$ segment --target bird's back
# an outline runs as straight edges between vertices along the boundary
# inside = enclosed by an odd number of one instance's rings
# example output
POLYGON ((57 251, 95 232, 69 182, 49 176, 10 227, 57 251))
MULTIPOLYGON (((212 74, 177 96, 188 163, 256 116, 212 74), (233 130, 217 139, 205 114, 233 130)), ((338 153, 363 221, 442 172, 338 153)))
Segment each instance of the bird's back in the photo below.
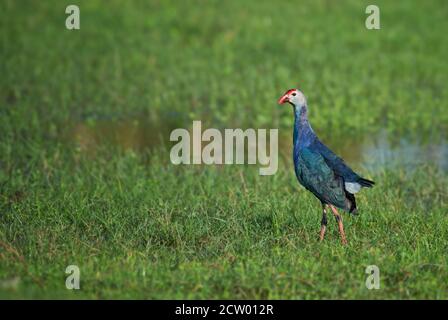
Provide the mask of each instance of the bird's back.
POLYGON ((310 146, 306 147, 300 148, 297 159, 295 162, 295 171, 297 179, 304 187, 315 195, 322 203, 331 204, 348 211, 351 209, 351 205, 347 198, 342 177, 335 175, 333 170, 328 165, 325 160, 319 152, 310 146))
POLYGON ((296 176, 300 184, 315 195, 322 203, 331 204, 350 212, 356 209, 356 202, 354 196, 348 193, 345 187, 346 180, 354 181, 360 177, 348 166, 347 166, 343 160, 322 143, 311 128, 306 126, 298 126, 297 131, 294 136, 294 163, 296 176))

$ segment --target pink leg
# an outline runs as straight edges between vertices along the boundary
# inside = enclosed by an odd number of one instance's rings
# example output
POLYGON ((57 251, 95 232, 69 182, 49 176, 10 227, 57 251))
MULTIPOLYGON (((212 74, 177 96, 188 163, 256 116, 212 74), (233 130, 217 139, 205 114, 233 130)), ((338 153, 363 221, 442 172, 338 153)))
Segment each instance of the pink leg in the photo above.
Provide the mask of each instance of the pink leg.
POLYGON ((332 210, 338 224, 339 232, 341 236, 342 242, 345 246, 347 243, 347 242, 344 230, 342 219, 341 215, 339 214, 337 210, 333 205, 329 205, 331 209, 332 210))

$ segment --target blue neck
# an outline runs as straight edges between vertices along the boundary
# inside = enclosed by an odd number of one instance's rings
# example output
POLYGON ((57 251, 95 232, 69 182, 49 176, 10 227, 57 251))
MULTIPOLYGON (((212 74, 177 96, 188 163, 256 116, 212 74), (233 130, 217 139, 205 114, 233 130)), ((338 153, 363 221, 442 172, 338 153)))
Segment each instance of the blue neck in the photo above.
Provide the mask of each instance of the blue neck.
POLYGON ((300 107, 294 106, 294 117, 295 115, 293 136, 294 148, 299 148, 308 146, 315 138, 315 134, 309 123, 308 119, 307 110, 307 106, 305 105, 300 107))

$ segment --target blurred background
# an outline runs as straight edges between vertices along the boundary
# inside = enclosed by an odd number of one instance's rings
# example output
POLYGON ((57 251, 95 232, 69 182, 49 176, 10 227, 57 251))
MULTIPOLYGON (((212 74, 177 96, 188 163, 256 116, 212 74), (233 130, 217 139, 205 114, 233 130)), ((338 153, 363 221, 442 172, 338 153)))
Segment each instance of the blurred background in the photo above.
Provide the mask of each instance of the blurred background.
MULTIPOLYGON (((322 140, 354 167, 380 182, 370 203, 383 203, 384 221, 391 221, 386 212, 443 212, 446 208, 448 102, 448 41, 448 1, 375 1, 380 10, 381 30, 365 29, 366 9, 371 1, 161 1, 0 1, 0 162, 2 265, 0 272, 19 296, 40 296, 42 288, 57 288, 56 263, 60 268, 74 256, 89 266, 91 282, 110 288, 110 294, 91 289, 89 297, 121 297, 126 291, 139 297, 139 276, 117 274, 124 267, 118 261, 132 261, 126 268, 146 269, 146 257, 156 264, 150 270, 165 283, 151 282, 159 291, 146 297, 173 297, 175 283, 186 284, 177 297, 333 297, 356 296, 356 286, 346 282, 350 290, 342 292, 335 286, 314 296, 298 288, 264 290, 264 283, 244 288, 243 271, 225 271, 222 279, 211 271, 212 285, 195 286, 201 279, 202 259, 232 261, 254 247, 220 246, 236 229, 214 226, 230 212, 257 210, 252 205, 223 209, 233 196, 258 198, 267 214, 243 222, 246 240, 261 230, 277 239, 287 230, 295 230, 302 223, 289 214, 294 206, 305 206, 315 220, 306 232, 318 227, 318 206, 306 194, 295 200, 296 185, 291 160, 293 115, 290 106, 278 106, 276 100, 289 88, 299 87, 308 98, 310 121, 322 140), (247 176, 240 169, 174 167, 169 163, 170 131, 176 128, 191 128, 192 120, 201 120, 204 128, 278 128, 282 162, 277 175, 261 182, 256 174, 247 176), (65 29, 65 7, 71 3, 80 6, 80 30, 65 29), (136 285, 112 287, 97 272, 103 258, 112 279, 132 278, 136 285), (284 199, 283 214, 271 219, 268 200, 284 199), (197 228, 194 212, 207 215, 206 224, 197 228), (155 270, 178 270, 178 276, 155 270), (176 269, 183 261, 200 261, 176 269), (243 289, 234 289, 235 283, 242 283, 243 289), (204 249, 204 257, 194 255, 204 249)), ((422 285, 417 291, 400 290, 400 276, 385 297, 431 296, 434 287, 422 285)), ((433 260, 439 265, 445 242, 433 249, 433 260)), ((255 259, 259 275, 268 263, 255 259)), ((379 257, 393 255, 394 250, 371 253, 379 257)), ((371 236, 379 241, 385 235, 373 230, 371 236)), ((445 219, 438 234, 446 235, 447 223, 445 219)), ((284 266, 284 274, 296 268, 284 266)), ((412 252, 416 247, 406 247, 403 252, 412 252)))
MULTIPOLYGON (((65 30, 65 2, 56 1, 43 3, 3 1, 2 6, 2 128, 4 138, 10 131, 24 129, 24 138, 32 136, 34 141, 61 140, 91 151, 99 145, 111 143, 133 149, 152 148, 168 141, 169 133, 175 127, 191 127, 191 120, 202 120, 205 127, 226 128, 238 127, 280 128, 283 151, 291 147, 291 109, 276 106, 276 100, 287 88, 298 87, 308 96, 312 124, 323 139, 347 157, 360 158, 360 149, 378 141, 380 149, 389 148, 383 141, 385 136, 404 152, 412 152, 413 144, 430 142, 440 149, 447 129, 448 114, 445 110, 448 44, 442 38, 447 26, 447 5, 444 1, 423 3, 404 1, 397 3, 378 2, 381 12, 381 30, 367 30, 364 26, 366 1, 342 1, 289 2, 281 4, 229 1, 224 4, 217 1, 78 1, 81 11, 81 30, 65 30)), ((423 150, 429 157, 440 150, 423 150)), ((444 159, 432 159, 446 168, 444 159)))

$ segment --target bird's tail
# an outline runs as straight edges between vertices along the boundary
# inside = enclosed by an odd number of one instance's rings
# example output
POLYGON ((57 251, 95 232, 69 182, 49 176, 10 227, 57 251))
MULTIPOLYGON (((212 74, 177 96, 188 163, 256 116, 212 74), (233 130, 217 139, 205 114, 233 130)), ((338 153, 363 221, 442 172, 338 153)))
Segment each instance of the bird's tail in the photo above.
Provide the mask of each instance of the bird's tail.
POLYGON ((362 187, 366 187, 370 188, 374 186, 375 182, 364 178, 360 178, 358 181, 358 182, 362 187))

